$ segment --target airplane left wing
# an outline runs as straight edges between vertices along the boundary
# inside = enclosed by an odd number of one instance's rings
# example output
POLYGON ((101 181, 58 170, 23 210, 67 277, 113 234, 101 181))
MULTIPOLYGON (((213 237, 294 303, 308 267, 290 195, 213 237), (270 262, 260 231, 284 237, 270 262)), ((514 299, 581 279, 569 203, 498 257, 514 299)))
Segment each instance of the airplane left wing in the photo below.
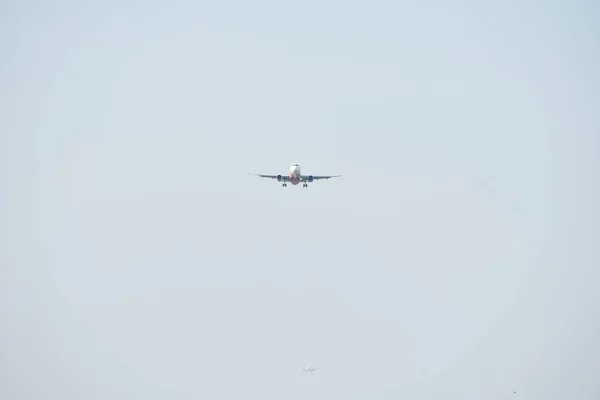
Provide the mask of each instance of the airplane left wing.
POLYGON ((302 177, 302 181, 306 181, 310 182, 314 180, 330 179, 333 178, 337 177, 341 177, 341 175, 323 176, 304 175, 302 177))

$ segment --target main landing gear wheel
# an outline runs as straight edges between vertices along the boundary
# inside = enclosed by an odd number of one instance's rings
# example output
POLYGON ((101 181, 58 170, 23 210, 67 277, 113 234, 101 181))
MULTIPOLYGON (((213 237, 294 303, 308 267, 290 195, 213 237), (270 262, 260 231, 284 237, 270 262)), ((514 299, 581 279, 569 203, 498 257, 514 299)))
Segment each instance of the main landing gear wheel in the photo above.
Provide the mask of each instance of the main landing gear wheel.
POLYGON ((307 188, 309 186, 307 184, 303 184, 303 187, 307 188))
POLYGON ((282 187, 287 187, 287 185, 288 184, 284 183, 283 182, 282 187))

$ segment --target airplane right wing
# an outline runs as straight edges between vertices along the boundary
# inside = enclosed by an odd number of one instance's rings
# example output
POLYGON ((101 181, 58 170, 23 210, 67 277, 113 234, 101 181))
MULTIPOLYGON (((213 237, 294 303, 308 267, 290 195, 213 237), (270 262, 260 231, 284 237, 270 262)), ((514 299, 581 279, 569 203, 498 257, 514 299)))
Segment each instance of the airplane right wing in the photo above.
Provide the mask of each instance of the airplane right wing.
POLYGON ((250 175, 259 176, 257 177, 265 178, 276 179, 285 182, 289 181, 289 177, 286 175, 268 175, 262 174, 250 173, 250 175))

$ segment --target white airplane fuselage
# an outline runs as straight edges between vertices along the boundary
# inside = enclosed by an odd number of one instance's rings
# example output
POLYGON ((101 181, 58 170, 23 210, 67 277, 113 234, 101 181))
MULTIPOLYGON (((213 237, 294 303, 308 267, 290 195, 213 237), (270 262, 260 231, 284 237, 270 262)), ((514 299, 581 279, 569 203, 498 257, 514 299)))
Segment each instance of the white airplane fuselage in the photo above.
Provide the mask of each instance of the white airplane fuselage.
POLYGON ((301 169, 300 165, 296 164, 292 164, 290 167, 289 174, 289 180, 292 185, 296 185, 300 183, 301 181, 301 169))

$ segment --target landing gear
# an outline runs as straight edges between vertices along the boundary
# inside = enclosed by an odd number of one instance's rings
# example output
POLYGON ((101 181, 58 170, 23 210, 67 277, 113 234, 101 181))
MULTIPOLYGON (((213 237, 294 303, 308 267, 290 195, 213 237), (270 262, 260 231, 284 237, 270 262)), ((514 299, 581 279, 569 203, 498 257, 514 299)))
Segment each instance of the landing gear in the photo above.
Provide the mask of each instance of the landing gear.
POLYGON ((305 183, 304 182, 303 187, 307 188, 308 186, 309 185, 305 183))
POLYGON ((287 187, 287 183, 283 183, 282 186, 283 187, 287 187))

